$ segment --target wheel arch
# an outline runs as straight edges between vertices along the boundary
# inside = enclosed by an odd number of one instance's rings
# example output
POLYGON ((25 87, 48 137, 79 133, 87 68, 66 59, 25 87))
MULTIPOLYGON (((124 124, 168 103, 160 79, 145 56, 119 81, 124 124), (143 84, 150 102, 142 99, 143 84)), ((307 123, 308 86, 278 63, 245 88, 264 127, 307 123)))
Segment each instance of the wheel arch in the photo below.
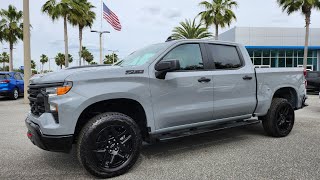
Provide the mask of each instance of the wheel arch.
POLYGON ((149 137, 149 133, 150 129, 148 126, 147 118, 147 114, 146 110, 141 103, 134 99, 130 98, 115 98, 113 99, 109 99, 98 101, 86 106, 81 113, 77 121, 74 132, 75 141, 76 141, 79 134, 79 133, 83 127, 90 119, 99 114, 106 112, 117 112, 122 113, 129 116, 130 117, 137 123, 141 131, 143 139, 145 140, 149 137))
POLYGON ((292 106, 292 107, 296 109, 298 106, 298 95, 297 91, 294 87, 288 86, 286 87, 282 87, 276 90, 273 95, 272 99, 277 98, 282 98, 288 100, 292 106))

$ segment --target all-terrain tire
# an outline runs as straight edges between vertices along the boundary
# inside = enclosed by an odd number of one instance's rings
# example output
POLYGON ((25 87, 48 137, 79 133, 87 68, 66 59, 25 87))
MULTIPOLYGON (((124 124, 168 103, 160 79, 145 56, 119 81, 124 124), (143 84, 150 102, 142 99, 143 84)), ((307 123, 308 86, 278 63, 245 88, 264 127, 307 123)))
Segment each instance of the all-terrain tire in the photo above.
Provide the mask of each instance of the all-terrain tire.
POLYGON ((136 162, 139 156, 142 143, 142 139, 139 127, 138 126, 133 119, 123 114, 114 112, 108 112, 99 115, 91 119, 82 129, 79 135, 77 146, 77 155, 78 159, 84 168, 91 174, 97 177, 104 178, 109 178, 121 175, 129 171, 136 162))
POLYGON ((288 135, 289 135, 292 130, 294 125, 295 117, 294 110, 292 106, 286 99, 278 98, 274 98, 272 101, 271 106, 266 116, 260 119, 262 119, 264 129, 267 134, 273 137, 284 137, 288 135))

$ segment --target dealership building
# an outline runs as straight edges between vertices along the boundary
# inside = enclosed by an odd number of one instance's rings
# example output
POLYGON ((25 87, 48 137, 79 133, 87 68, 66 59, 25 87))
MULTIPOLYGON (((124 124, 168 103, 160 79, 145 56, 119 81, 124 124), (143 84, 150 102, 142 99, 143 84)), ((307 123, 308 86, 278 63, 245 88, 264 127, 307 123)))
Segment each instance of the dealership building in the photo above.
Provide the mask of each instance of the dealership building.
MULTIPOLYGON (((260 68, 281 67, 303 67, 304 48, 305 36, 305 28, 273 28, 267 27, 263 28, 249 27, 236 27, 224 33, 219 36, 219 39, 225 41, 231 41, 239 43, 245 45, 255 66, 260 68)), ((320 28, 310 29, 310 35, 308 57, 308 64, 307 69, 313 71, 320 71, 320 28)))

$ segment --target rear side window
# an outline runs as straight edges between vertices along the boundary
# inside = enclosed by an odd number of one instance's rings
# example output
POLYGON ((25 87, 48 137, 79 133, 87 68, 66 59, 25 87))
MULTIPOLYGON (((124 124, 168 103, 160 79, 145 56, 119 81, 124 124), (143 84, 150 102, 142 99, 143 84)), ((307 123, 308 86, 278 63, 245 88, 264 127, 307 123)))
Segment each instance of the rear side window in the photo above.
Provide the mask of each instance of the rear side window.
POLYGON ((235 46, 220 45, 210 44, 208 45, 209 49, 209 52, 211 55, 215 64, 215 68, 218 69, 236 69, 241 67, 242 65, 238 52, 235 46))
POLYGON ((17 73, 14 75, 14 78, 17 80, 22 80, 21 76, 17 73))

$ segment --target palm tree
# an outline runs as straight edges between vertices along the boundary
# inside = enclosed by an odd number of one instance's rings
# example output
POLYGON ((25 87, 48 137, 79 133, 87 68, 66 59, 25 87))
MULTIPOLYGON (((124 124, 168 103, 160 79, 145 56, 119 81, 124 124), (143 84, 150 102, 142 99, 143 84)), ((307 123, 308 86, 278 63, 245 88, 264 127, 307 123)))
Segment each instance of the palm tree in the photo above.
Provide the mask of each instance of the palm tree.
POLYGON ((304 64, 304 69, 306 69, 307 65, 308 47, 310 27, 311 17, 312 9, 320 9, 320 1, 318 0, 277 0, 278 3, 281 8, 282 6, 282 10, 287 12, 288 16, 289 15, 295 12, 300 11, 305 17, 306 30, 305 37, 305 44, 304 55, 304 59, 303 66, 304 64))
POLYGON ((170 36, 174 39, 201 39, 205 38, 212 37, 212 35, 208 30, 206 27, 202 27, 202 23, 196 24, 195 19, 191 22, 191 20, 185 20, 185 22, 180 22, 180 26, 179 27, 175 27, 173 31, 172 30, 173 34, 170 36))
POLYGON ((36 69, 36 64, 34 60, 31 60, 31 69, 36 69))
POLYGON ((78 26, 79 30, 79 65, 81 66, 82 57, 81 53, 82 49, 82 42, 83 30, 85 27, 89 27, 91 28, 96 17, 96 16, 95 12, 90 9, 96 8, 91 4, 91 3, 86 0, 74 0, 74 2, 78 4, 81 9, 82 10, 78 13, 73 13, 69 16, 69 20, 72 25, 77 26, 78 26))
POLYGON ((232 21, 236 20, 236 16, 232 10, 232 8, 239 6, 237 5, 239 4, 235 1, 231 0, 212 0, 212 3, 205 1, 201 2, 199 5, 205 8, 205 11, 200 12, 199 14, 201 18, 202 22, 204 22, 205 23, 207 27, 212 26, 214 26, 215 30, 215 39, 218 40, 219 32, 219 27, 223 28, 227 26, 229 27, 232 21))
MULTIPOLYGON (((64 65, 66 68, 65 64, 65 59, 66 59, 64 54, 62 53, 58 53, 56 57, 55 56, 55 61, 58 66, 60 66, 61 70, 64 65)), ((70 64, 73 60, 73 59, 72 55, 68 54, 68 61, 70 64)))
POLYGON ((117 54, 115 53, 111 53, 113 54, 106 55, 105 58, 104 64, 113 64, 117 62, 118 62, 119 58, 117 54))
POLYGON ((43 53, 40 57, 40 62, 42 65, 42 69, 41 71, 43 74, 44 64, 48 62, 49 58, 44 54, 43 53))
POLYGON ((4 53, 0 54, 0 63, 3 63, 3 67, 2 69, 4 72, 6 68, 5 65, 7 63, 9 63, 9 58, 10 60, 8 53, 6 52, 2 52, 4 53))
POLYGON ((8 10, 2 9, 0 12, 0 17, 2 18, 0 21, 0 42, 4 41, 9 42, 10 55, 9 60, 9 71, 13 71, 13 45, 17 43, 19 39, 22 40, 23 38, 23 25, 21 21, 22 21, 23 17, 23 12, 21 11, 17 11, 17 10, 14 6, 10 5, 9 4, 8 10))
POLYGON ((81 58, 85 59, 83 60, 86 61, 89 65, 94 59, 94 57, 89 51, 86 47, 83 47, 81 53, 81 58))
POLYGON ((65 67, 68 67, 69 62, 68 58, 68 32, 67 23, 68 19, 73 13, 76 14, 80 12, 82 12, 81 11, 78 5, 72 0, 60 0, 58 3, 57 0, 48 0, 42 7, 42 12, 47 14, 47 15, 51 17, 52 21, 54 21, 60 18, 63 18, 64 22, 64 31, 65 51, 65 67))

